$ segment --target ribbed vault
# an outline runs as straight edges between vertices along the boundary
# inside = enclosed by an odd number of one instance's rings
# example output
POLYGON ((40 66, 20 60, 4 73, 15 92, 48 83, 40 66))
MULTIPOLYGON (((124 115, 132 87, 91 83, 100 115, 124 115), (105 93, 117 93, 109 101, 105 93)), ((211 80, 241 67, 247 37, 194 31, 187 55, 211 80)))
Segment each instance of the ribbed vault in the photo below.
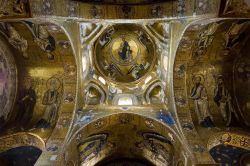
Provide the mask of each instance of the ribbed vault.
POLYGON ((187 157, 188 152, 183 143, 174 132, 172 129, 155 120, 134 114, 126 113, 120 113, 101 118, 92 122, 80 129, 74 135, 67 144, 64 153, 64 160, 61 162, 71 163, 77 165, 94 165, 100 163, 110 162, 120 160, 127 158, 133 160, 146 161, 154 165, 174 165, 181 162, 183 163, 190 162, 190 158, 187 157))

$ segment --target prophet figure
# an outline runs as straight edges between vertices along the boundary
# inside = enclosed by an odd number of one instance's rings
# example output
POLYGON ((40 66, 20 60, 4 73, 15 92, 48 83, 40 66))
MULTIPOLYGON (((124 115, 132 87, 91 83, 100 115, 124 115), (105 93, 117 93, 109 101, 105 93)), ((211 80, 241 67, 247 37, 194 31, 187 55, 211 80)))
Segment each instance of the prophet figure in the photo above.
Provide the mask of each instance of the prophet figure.
POLYGON ((140 73, 143 71, 147 70, 149 67, 150 65, 147 61, 146 63, 142 62, 144 63, 134 65, 128 72, 128 74, 131 74, 134 79, 137 80, 141 77, 140 73))
POLYGON ((108 73, 109 77, 110 77, 115 80, 117 74, 122 75, 122 72, 118 66, 113 63, 109 64, 108 63, 105 59, 103 64, 104 68, 108 73))
POLYGON ((158 4, 156 7, 155 5, 151 11, 151 14, 155 17, 161 17, 162 13, 162 9, 160 5, 159 7, 158 4))
POLYGON ((228 127, 231 123, 233 118, 236 119, 234 118, 238 119, 238 115, 236 113, 234 108, 232 104, 232 99, 230 94, 228 90, 225 86, 223 77, 221 76, 219 76, 217 80, 217 86, 215 87, 214 94, 214 100, 218 107, 219 107, 221 115, 222 115, 223 119, 226 123, 226 124, 228 127))
POLYGON ((42 104, 45 105, 45 111, 43 116, 41 120, 37 123, 36 127, 39 128, 48 128, 54 125, 56 121, 58 108, 59 108, 59 93, 56 89, 56 80, 54 79, 52 79, 50 83, 50 87, 49 90, 46 91, 43 98, 42 104))
POLYGON ((192 88, 190 98, 195 101, 194 102, 196 115, 197 115, 199 124, 204 127, 214 127, 214 125, 211 119, 211 117, 208 102, 208 98, 207 94, 206 89, 201 82, 202 80, 201 76, 195 76, 194 79, 194 87, 192 88))
POLYGON ((19 14, 21 14, 25 12, 25 5, 23 1, 24 0, 15 0, 14 4, 13 5, 13 11, 19 14))
POLYGON ((30 79, 28 79, 25 84, 25 88, 20 92, 19 101, 18 99, 19 111, 16 120, 23 126, 21 127, 26 127, 25 125, 29 123, 32 118, 32 116, 35 104, 36 104, 36 94, 33 88, 32 87, 32 80, 30 79))
POLYGON ((131 7, 129 6, 125 6, 127 5, 123 6, 122 7, 122 11, 124 15, 125 19, 126 17, 127 19, 132 11, 131 7))

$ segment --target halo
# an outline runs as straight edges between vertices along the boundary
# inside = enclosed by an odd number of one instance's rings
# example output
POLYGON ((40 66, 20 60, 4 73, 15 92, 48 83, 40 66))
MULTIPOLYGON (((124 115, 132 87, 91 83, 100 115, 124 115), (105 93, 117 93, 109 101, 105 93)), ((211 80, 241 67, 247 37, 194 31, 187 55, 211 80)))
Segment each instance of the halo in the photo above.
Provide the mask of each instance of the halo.
POLYGON ((222 78, 224 81, 224 76, 221 74, 220 74, 216 76, 216 79, 222 78))
POLYGON ((48 79, 46 83, 46 86, 48 90, 52 81, 55 81, 56 89, 57 90, 59 90, 61 86, 61 82, 58 78, 54 77, 52 77, 48 79))
POLYGON ((192 82, 195 83, 194 79, 197 77, 200 77, 201 79, 201 83, 202 85, 205 81, 204 75, 200 74, 194 74, 192 77, 192 82))
POLYGON ((23 80, 24 82, 22 83, 26 84, 29 80, 30 82, 32 87, 35 86, 35 82, 36 83, 34 78, 33 78, 30 76, 25 76, 23 80))
POLYGON ((33 81, 33 78, 30 76, 25 76, 23 80, 25 81, 23 82, 30 81, 28 80, 33 81))

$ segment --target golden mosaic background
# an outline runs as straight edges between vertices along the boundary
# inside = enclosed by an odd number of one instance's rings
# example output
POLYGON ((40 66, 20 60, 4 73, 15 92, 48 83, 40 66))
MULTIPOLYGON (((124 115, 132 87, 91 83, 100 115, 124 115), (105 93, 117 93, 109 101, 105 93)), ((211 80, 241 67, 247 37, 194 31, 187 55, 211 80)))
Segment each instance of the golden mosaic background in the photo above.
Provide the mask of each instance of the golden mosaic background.
POLYGON ((213 165, 245 166, 250 164, 250 138, 249 134, 250 106, 249 101, 250 91, 249 87, 250 75, 249 49, 250 33, 250 0, 244 0, 122 0, 10 0, 0 0, 0 151, 0 165, 75 166, 80 165, 84 166, 143 165, 170 166, 213 165))

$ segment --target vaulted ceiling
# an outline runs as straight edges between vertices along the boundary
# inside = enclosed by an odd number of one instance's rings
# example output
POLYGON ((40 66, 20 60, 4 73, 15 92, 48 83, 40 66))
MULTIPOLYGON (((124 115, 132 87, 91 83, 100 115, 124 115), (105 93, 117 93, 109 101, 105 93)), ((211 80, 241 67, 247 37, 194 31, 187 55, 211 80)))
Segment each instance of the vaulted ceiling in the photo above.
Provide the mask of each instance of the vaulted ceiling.
POLYGON ((198 164, 217 164, 239 166, 249 163, 250 143, 249 125, 250 115, 249 93, 250 81, 249 43, 250 37, 250 8, 248 0, 133 0, 32 0, 28 1, 2 0, 0 10, 0 155, 0 163, 19 164, 26 163, 40 165, 64 165, 68 166, 104 164, 109 165, 120 164, 186 166, 198 164))

